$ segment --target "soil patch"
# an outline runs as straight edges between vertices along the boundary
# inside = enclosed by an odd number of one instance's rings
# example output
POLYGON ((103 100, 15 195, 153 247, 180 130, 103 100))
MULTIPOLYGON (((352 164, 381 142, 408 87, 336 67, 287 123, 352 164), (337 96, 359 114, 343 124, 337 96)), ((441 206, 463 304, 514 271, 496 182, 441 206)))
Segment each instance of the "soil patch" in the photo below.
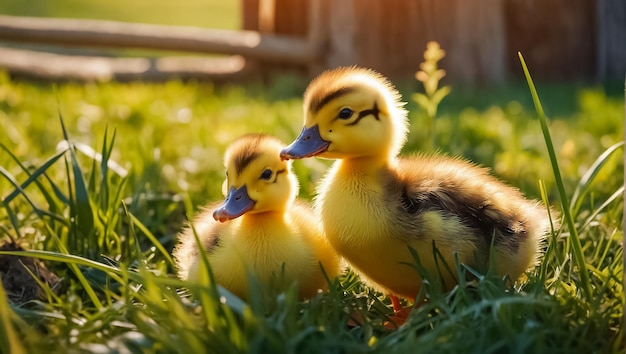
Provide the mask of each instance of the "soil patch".
MULTIPOLYGON (((35 258, 6 255, 0 255, 0 277, 2 281, 2 285, 6 291, 9 301, 15 304, 22 304, 34 300, 45 300, 47 299, 44 291, 30 273, 34 274, 40 281, 48 285, 56 295, 60 292, 62 279, 48 269, 43 262, 35 258)), ((0 250, 5 251, 22 251, 25 249, 11 241, 0 245, 0 250)))

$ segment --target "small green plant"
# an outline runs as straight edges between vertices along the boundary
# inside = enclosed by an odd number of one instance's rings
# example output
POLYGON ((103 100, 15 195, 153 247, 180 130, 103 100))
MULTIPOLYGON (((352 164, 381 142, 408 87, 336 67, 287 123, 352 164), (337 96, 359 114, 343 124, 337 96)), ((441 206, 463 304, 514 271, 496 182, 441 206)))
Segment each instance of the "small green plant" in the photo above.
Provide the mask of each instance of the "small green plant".
POLYGON ((429 150, 433 150, 437 145, 436 132, 436 124, 437 110, 440 103, 451 91, 451 86, 445 86, 439 87, 440 80, 446 75, 445 70, 438 68, 438 62, 445 57, 445 51, 441 49, 439 44, 435 41, 427 42, 427 48, 424 53, 424 61, 420 65, 421 70, 417 72, 415 76, 418 81, 422 82, 426 94, 420 93, 414 93, 412 96, 413 100, 426 112, 428 119, 430 142, 429 150))
POLYGON ((543 108, 535 87, 534 83, 521 53, 518 53, 537 113, 546 144, 559 193, 562 209, 566 223, 570 233, 568 238, 573 248, 573 257, 578 267, 578 271, 580 278, 580 284, 587 298, 591 300, 593 293, 586 263, 579 235, 570 209, 569 198, 568 194, 566 193, 552 140, 543 108))

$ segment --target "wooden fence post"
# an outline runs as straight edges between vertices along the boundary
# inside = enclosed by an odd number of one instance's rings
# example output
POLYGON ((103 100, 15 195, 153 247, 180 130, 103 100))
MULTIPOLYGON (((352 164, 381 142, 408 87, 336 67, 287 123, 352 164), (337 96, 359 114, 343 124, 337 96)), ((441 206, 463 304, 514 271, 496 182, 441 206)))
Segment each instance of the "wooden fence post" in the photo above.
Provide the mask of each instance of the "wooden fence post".
POLYGON ((597 74, 599 79, 603 80, 620 78, 626 76, 626 1, 622 0, 597 0, 596 4, 597 12, 597 24, 598 28, 597 41, 597 74))
POLYGON ((356 51, 355 18, 355 4, 354 0, 337 0, 326 2, 325 6, 329 7, 326 13, 329 17, 329 33, 327 59, 327 64, 330 68, 339 66, 358 64, 359 62, 355 52, 356 51))
POLYGON ((326 10, 328 9, 327 0, 308 0, 308 19, 307 40, 317 54, 318 60, 313 61, 309 64, 307 73, 310 78, 314 77, 321 73, 327 66, 328 36, 329 38, 328 18, 329 14, 326 10))
POLYGON ((450 53, 451 68, 447 69, 451 74, 467 83, 486 82, 503 82, 506 77, 506 33, 504 17, 504 7, 503 0, 484 0, 472 1, 458 0, 454 9, 456 21, 455 26, 455 34, 453 38, 453 45, 449 48, 443 48, 450 53))

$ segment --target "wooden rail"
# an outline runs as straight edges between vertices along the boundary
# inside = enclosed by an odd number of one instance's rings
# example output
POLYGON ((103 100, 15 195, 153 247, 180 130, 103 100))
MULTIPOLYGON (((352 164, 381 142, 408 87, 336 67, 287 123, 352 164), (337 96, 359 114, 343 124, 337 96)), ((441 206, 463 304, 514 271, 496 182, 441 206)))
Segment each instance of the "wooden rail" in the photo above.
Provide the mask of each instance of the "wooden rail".
POLYGON ((152 49, 215 54, 236 54, 251 58, 298 64, 310 64, 318 58, 320 52, 312 42, 302 38, 265 34, 254 31, 237 31, 210 29, 182 26, 170 26, 129 23, 111 21, 4 16, 0 16, 0 40, 23 43, 27 42, 73 46, 152 49))
POLYGON ((20 76, 52 80, 106 81, 110 80, 127 81, 132 80, 161 81, 174 77, 185 79, 190 78, 210 79, 215 81, 238 79, 247 73, 244 57, 239 56, 217 57, 193 57, 131 58, 124 58, 93 56, 64 55, 27 50, 0 47, 0 68, 6 68, 11 72, 20 76))

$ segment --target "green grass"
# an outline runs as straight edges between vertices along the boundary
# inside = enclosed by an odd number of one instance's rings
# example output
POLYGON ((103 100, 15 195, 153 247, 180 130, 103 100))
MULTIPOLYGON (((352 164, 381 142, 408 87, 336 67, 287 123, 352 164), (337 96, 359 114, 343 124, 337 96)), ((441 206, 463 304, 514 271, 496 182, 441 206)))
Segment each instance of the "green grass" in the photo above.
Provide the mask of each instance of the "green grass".
POLYGON ((239 14, 241 5, 239 1, 228 0, 224 1, 216 0, 190 0, 176 1, 154 0, 135 0, 131 1, 117 0, 106 1, 100 0, 57 0, 53 1, 43 0, 3 0, 0 4, 0 14, 19 16, 79 18, 172 25, 197 26, 224 29, 238 29, 242 26, 239 14))
MULTIPOLYGON (((301 93, 306 83, 285 77, 266 87, 261 85, 216 87, 206 82, 51 84, 12 80, 7 74, 0 74, 0 197, 0 238, 17 240, 30 250, 27 254, 44 260, 50 269, 64 278, 63 289, 56 292, 43 285, 45 298, 27 303, 9 303, 0 291, 0 346, 3 352, 74 352, 273 352, 372 352, 401 353, 414 351, 495 353, 526 352, 603 353, 624 351, 622 234, 623 142, 624 101, 622 93, 593 84, 539 84, 534 98, 524 83, 489 89, 455 88, 441 104, 436 118, 437 148, 443 153, 464 156, 493 169, 493 173, 535 198, 544 198, 559 211, 568 208, 572 223, 549 237, 541 264, 523 285, 514 286, 487 273, 473 285, 458 287, 446 294, 432 281, 419 296, 428 301, 412 313, 407 325, 393 331, 382 325, 391 312, 388 298, 363 286, 351 272, 332 284, 330 291, 307 301, 298 301, 295 288, 280 294, 255 283, 248 304, 212 284, 209 276, 197 285, 175 280, 169 253, 182 224, 203 203, 220 199, 223 170, 221 156, 227 144, 244 132, 261 131, 271 133, 288 143, 301 128, 301 93), (533 101, 540 97, 562 178, 556 179, 533 101), (355 315, 364 321, 360 326, 347 326, 355 315), (572 245, 577 233, 581 248, 572 245)), ((410 101, 411 134, 403 154, 413 154, 428 147, 430 136, 421 128, 431 118, 410 101)), ((302 187, 301 196, 310 199, 316 182, 329 164, 325 161, 310 159, 294 162, 302 187)), ((403 92, 407 102, 418 84, 406 82, 403 92)))

